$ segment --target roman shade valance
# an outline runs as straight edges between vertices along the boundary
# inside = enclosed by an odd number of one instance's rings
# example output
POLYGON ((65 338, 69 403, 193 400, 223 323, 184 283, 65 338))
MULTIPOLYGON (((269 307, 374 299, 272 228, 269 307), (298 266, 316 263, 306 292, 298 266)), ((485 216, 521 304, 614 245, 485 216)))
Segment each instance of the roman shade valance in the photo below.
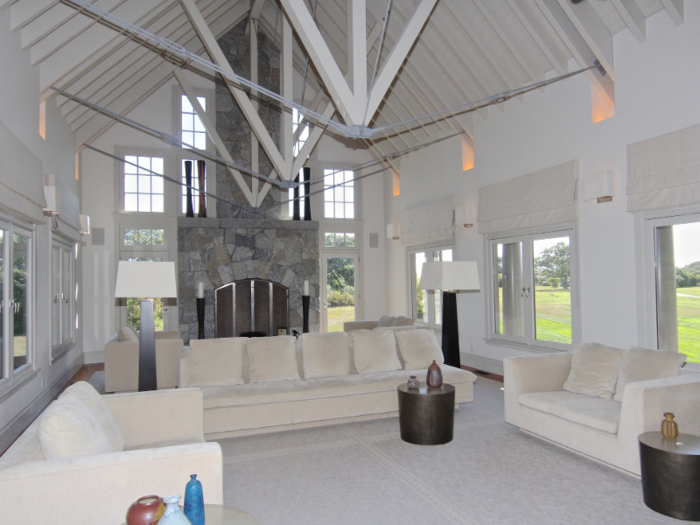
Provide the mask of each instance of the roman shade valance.
POLYGON ((628 174, 626 191, 628 198, 627 211, 635 212, 700 203, 700 124, 691 127, 633 144, 627 145, 628 174))
POLYGON ((575 160, 478 189, 478 221, 480 233, 496 233, 552 225, 572 221, 577 218, 576 183, 579 178, 579 160, 575 160))
POLYGON ((453 214, 455 198, 450 197, 405 210, 400 214, 401 234, 401 245, 412 245, 454 239, 453 214))

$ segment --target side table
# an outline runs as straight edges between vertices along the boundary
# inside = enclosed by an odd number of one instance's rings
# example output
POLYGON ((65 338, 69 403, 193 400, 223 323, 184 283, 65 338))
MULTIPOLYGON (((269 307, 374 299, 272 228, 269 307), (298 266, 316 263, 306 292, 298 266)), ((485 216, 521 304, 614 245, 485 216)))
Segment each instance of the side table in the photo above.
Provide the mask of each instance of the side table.
POLYGON ((649 432, 639 435, 641 473, 644 503, 656 512, 682 520, 700 521, 700 450, 700 437, 682 433, 674 440, 665 439, 660 432, 649 432))
POLYGON ((222 505, 210 504, 205 504, 205 515, 206 525, 257 525, 257 521, 249 514, 239 509, 222 505))
POLYGON ((418 389, 409 389, 405 383, 397 388, 398 394, 399 416, 401 439, 409 443, 420 445, 435 445, 448 443, 453 440, 454 419, 455 389, 452 385, 444 383, 441 387, 437 388, 422 387, 418 389))

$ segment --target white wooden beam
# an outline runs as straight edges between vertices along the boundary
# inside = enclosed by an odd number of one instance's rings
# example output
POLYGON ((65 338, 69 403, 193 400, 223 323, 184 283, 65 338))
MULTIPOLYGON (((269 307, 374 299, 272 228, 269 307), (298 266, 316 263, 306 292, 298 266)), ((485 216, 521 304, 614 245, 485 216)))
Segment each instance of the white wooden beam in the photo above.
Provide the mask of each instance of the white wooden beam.
POLYGON ((25 1, 14 4, 11 9, 11 27, 12 31, 16 31, 22 29, 53 7, 59 4, 60 0, 34 0, 32 1, 25 1))
MULTIPOLYGON (((541 10, 581 68, 589 67, 594 64, 596 57, 560 5, 557 0, 534 0, 541 10)), ((586 74, 597 89, 610 105, 614 105, 614 83, 609 75, 602 75, 598 69, 586 71, 586 74)))
MULTIPOLYGON (((249 123, 275 169, 283 180, 288 180, 288 174, 292 163, 287 163, 280 153, 261 119, 246 93, 240 87, 233 84, 228 78, 223 78, 227 86, 249 123)), ((208 52, 213 62, 222 68, 232 73, 233 71, 210 29, 201 14, 192 0, 180 0, 194 28, 208 52)))
MULTIPOLYGON (((193 90, 180 70, 175 70, 174 75, 204 126, 208 136, 210 137, 221 157, 230 163, 234 162, 230 154, 218 133, 215 126, 210 120, 208 116, 200 104, 193 90)), ((229 166, 226 166, 251 206, 255 206, 256 200, 254 196, 255 192, 250 189, 239 171, 229 166)), ((251 182, 257 179, 257 177, 252 177, 251 182)), ((254 172, 258 170, 255 168, 251 167, 254 172)))
POLYGON ((20 1, 21 0, 0 0, 0 11, 12 6, 20 1))
POLYGON ((662 5, 668 13, 671 18, 676 25, 682 25, 684 18, 684 0, 661 0, 662 5))
MULTIPOLYGON (((258 34, 255 21, 250 19, 247 25, 249 32, 249 39, 250 45, 249 49, 250 61, 250 80, 257 84, 259 83, 258 72, 258 64, 259 60, 258 49, 258 34)), ((251 164, 250 166, 253 171, 259 171, 259 143, 255 134, 251 133, 250 139, 251 147, 251 164)), ((252 206, 257 200, 257 195, 259 191, 259 181, 256 177, 251 180, 251 188, 252 196, 249 200, 252 206)), ((251 90, 250 96, 253 100, 253 106, 259 115, 258 90, 251 90)))
POLYGON ((617 11, 618 13, 639 43, 643 43, 646 38, 646 18, 636 1, 637 0, 611 0, 611 2, 617 11))
POLYGON ((347 35, 348 41, 348 70, 353 87, 353 94, 356 101, 366 101, 367 97, 367 37, 366 4, 366 0, 347 0, 348 4, 348 31, 347 35))
POLYGON ((251 8, 250 13, 250 19, 255 20, 257 20, 260 16, 265 3, 265 0, 254 0, 254 2, 251 8))
POLYGON ((558 0, 559 4, 611 79, 614 83, 613 52, 613 42, 612 35, 590 2, 580 2, 576 4, 570 2, 570 0, 558 0))
POLYGON ((426 23, 436 4, 437 0, 421 0, 408 24, 406 26, 401 36, 394 46, 381 71, 377 77, 375 84, 372 91, 369 96, 367 111, 367 121, 369 122, 381 103, 411 49, 414 45, 419 35, 426 23))
POLYGON ((52 11, 50 15, 40 17, 27 27, 22 29, 21 34, 22 49, 25 50, 33 46, 59 29, 64 24, 73 18, 80 15, 77 11, 65 6, 57 6, 52 11))

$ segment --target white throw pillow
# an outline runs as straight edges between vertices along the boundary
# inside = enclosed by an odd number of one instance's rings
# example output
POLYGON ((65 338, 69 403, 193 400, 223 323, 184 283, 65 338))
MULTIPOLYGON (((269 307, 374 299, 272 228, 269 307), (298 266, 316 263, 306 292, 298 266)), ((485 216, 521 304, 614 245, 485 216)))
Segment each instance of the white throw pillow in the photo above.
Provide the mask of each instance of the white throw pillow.
POLYGON ((139 342, 139 337, 136 331, 132 327, 128 325, 124 325, 119 329, 118 334, 118 338, 119 342, 139 342))
POLYGON ((570 374, 563 387, 565 391, 600 397, 604 399, 612 399, 618 375, 619 365, 624 353, 623 349, 605 346, 597 343, 583 343, 574 352, 570 374))
POLYGON ((392 326, 396 327, 397 326, 409 326, 414 324, 416 321, 412 318, 407 317, 403 316, 397 316, 395 320, 393 321, 392 326))
POLYGON ((250 383, 300 379, 297 363, 295 345, 296 339, 292 336, 274 336, 249 339, 246 346, 249 359, 250 383))
POLYGON ((219 339, 190 340, 191 353, 190 358, 190 387, 223 386, 229 386, 243 383, 243 355, 244 343, 242 338, 217 338, 219 339))
POLYGON ((395 316, 387 315, 382 315, 378 321, 377 326, 378 327, 387 327, 392 326, 393 321, 394 322, 396 318, 395 316))
POLYGON ((375 372, 380 372, 398 370, 402 368, 396 352, 396 345, 393 331, 379 330, 357 330, 352 332, 354 347, 354 360, 356 368, 359 374, 365 374, 375 372))
POLYGON ((83 381, 78 381, 66 389, 58 399, 69 396, 73 396, 85 405, 97 419, 107 435, 114 451, 123 451, 125 444, 125 436, 111 411, 101 396, 94 387, 87 382, 83 381))
POLYGON ((426 369, 431 365, 434 359, 439 364, 444 364, 444 356, 435 336, 431 330, 399 330, 395 334, 401 356, 405 363, 404 368, 407 370, 426 369))
POLYGON ((687 356, 678 352, 657 350, 639 347, 632 347, 624 353, 620 363, 618 380, 614 400, 622 402, 624 393, 624 388, 627 383, 677 376, 680 372, 680 367, 685 363, 687 356))
POLYGON ((114 451, 109 438, 97 419, 85 405, 74 396, 65 396, 51 403, 44 412, 41 417, 39 432, 39 439, 45 456, 49 459, 66 459, 75 457, 109 453, 114 451))
POLYGON ((300 338, 302 349, 304 378, 343 376, 350 374, 350 355, 348 345, 348 338, 346 332, 338 333, 305 333, 300 338))

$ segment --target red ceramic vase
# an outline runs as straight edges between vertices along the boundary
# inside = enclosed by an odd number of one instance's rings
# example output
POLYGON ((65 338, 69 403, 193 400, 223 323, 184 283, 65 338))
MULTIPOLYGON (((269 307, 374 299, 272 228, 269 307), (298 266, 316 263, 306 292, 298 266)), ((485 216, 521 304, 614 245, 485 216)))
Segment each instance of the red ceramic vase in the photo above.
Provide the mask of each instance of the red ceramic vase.
POLYGON ((440 368, 434 359, 433 361, 429 368, 428 368, 426 381, 428 388, 438 388, 442 386, 443 382, 442 373, 440 368))
POLYGON ((148 495, 140 498, 129 507, 126 516, 126 525, 156 525, 162 516, 165 510, 163 499, 155 495, 148 495))

